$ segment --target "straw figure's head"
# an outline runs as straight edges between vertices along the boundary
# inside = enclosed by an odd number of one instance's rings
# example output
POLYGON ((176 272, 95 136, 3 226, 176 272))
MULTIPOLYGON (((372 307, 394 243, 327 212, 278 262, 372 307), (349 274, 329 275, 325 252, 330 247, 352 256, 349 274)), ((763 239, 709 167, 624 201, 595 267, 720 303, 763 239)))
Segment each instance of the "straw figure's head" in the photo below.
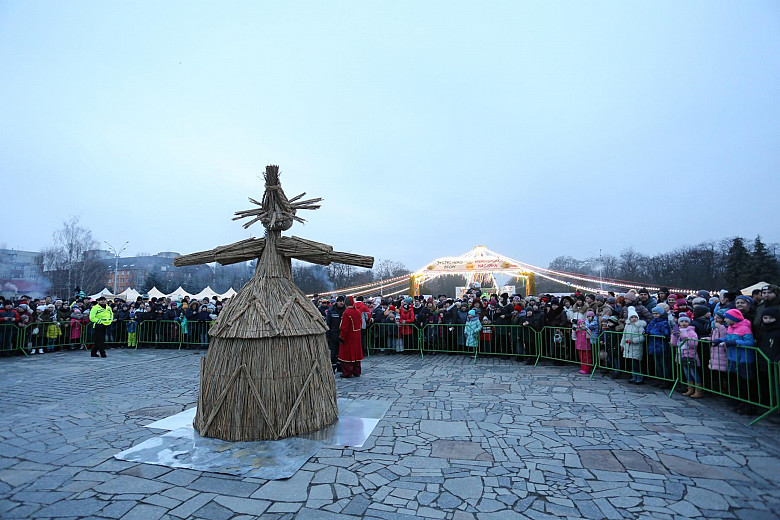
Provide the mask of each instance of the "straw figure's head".
POLYGON ((297 210, 305 209, 314 210, 319 208, 320 198, 301 200, 305 193, 296 196, 288 200, 281 186, 279 178, 279 167, 275 165, 268 165, 264 174, 265 182, 265 190, 261 203, 249 197, 250 202, 256 205, 260 208, 235 212, 234 220, 250 217, 255 217, 242 226, 247 228, 259 220, 268 231, 283 231, 292 227, 294 221, 305 222, 305 220, 295 215, 297 210))

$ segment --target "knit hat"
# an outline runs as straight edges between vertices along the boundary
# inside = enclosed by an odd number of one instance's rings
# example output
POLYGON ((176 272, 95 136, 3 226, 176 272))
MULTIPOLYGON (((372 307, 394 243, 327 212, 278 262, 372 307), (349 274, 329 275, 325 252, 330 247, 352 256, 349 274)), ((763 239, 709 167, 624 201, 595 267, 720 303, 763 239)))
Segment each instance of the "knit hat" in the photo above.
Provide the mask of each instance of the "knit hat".
POLYGON ((586 312, 586 317, 591 318, 592 318, 596 315, 595 314, 592 310, 590 310, 586 312))
POLYGON ((697 293, 698 296, 705 299, 705 300, 709 300, 710 296, 710 294, 708 291, 704 290, 699 290, 697 293))
POLYGON ((651 312, 656 313, 657 313, 660 315, 662 315, 666 313, 666 310, 662 307, 660 305, 655 307, 654 307, 651 312))
POLYGON ((777 320, 780 320, 780 307, 776 306, 772 306, 767 308, 763 311, 762 316, 769 316, 773 317, 777 320))
POLYGON ((616 300, 616 298, 614 297, 610 297, 607 299, 607 303, 610 304, 615 304, 616 300))
POLYGON ((704 305, 695 305, 693 308, 694 317, 696 318, 700 318, 705 316, 710 311, 709 307, 708 307, 704 305))
POLYGON ((627 303, 628 302, 635 302, 637 298, 637 296, 635 293, 629 292, 627 293, 626 293, 624 297, 627 303))
POLYGON ((705 298, 701 297, 697 297, 692 300, 691 304, 694 306, 701 305, 706 305, 707 301, 705 298))
POLYGON ((336 298, 336 302, 343 302, 345 301, 345 297, 342 295, 341 295, 336 298))
POLYGON ((469 310, 468 313, 469 316, 474 317, 476 316, 476 312, 473 308, 472 310, 469 310))
POLYGON ((639 316, 634 306, 629 306, 627 310, 627 316, 630 321, 630 319, 632 316, 636 316, 638 319, 639 317, 639 316))
POLYGON ((354 306, 354 304, 355 302, 353 297, 351 296, 347 296, 346 299, 346 305, 349 306, 354 306))
POLYGON ((755 303, 752 297, 744 295, 740 295, 735 298, 735 301, 739 300, 743 300, 748 302, 749 306, 752 307, 756 304, 755 303))
POLYGON ((691 321, 691 319, 685 314, 681 314, 678 318, 678 323, 682 322, 686 322, 690 323, 691 321))
POLYGON ((744 320, 745 319, 741 312, 739 310, 735 309, 729 309, 725 314, 725 318, 729 319, 736 322, 740 322, 744 320))
POLYGON ((649 296, 649 292, 648 289, 644 288, 640 288, 642 289, 639 289, 638 294, 648 294, 649 296))

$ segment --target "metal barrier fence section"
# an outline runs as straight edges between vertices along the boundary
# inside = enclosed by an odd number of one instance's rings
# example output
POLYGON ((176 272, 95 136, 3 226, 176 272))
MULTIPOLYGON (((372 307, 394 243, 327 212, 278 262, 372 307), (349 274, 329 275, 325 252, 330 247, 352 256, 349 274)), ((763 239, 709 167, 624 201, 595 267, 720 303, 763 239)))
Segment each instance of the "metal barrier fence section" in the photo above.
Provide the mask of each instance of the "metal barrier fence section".
POLYGON ((375 323, 368 328, 366 336, 367 340, 366 353, 370 356, 372 352, 389 353, 417 352, 422 356, 423 332, 414 324, 380 323, 375 323))
POLYGON ((597 349, 594 355, 597 369, 607 369, 613 374, 631 374, 631 381, 635 384, 644 384, 646 378, 660 380, 671 389, 669 395, 673 394, 679 375, 673 362, 672 348, 668 338, 660 336, 612 331, 602 331, 598 337, 597 349))

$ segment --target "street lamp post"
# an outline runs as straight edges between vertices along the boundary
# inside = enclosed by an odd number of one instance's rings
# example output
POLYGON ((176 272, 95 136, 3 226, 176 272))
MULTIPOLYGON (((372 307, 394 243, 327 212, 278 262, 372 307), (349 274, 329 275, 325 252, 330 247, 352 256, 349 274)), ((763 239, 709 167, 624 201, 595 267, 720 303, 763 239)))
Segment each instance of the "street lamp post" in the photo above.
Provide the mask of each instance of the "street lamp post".
POLYGON ((114 254, 115 258, 115 266, 114 277, 113 290, 114 294, 117 294, 117 289, 118 267, 118 259, 121 254, 126 248, 130 241, 125 242, 121 247, 119 251, 114 247, 106 241, 104 242, 114 254))

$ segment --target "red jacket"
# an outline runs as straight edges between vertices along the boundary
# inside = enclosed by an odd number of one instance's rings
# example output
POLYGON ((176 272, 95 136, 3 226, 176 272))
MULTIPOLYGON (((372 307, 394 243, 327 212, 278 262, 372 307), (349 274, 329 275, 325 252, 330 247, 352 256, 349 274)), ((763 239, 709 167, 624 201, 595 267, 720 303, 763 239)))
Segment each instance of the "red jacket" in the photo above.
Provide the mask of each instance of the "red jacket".
MULTIPOLYGON (((410 305, 408 311, 402 307, 400 310, 400 322, 403 324, 414 324, 415 318, 413 309, 410 305)), ((413 330, 412 326, 408 325, 401 325, 399 328, 399 333, 403 336, 412 334, 413 330)))

